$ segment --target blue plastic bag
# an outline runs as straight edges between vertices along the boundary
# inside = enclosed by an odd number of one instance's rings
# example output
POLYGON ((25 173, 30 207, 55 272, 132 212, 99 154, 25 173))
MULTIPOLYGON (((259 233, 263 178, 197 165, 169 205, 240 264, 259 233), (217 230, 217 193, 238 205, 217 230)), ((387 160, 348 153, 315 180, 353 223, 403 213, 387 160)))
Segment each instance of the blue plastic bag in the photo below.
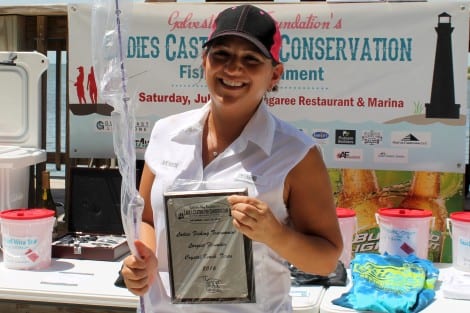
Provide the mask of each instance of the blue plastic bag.
POLYGON ((419 312, 430 304, 434 300, 435 294, 434 288, 438 277, 439 271, 431 261, 419 258, 414 255, 410 255, 406 257, 394 256, 386 254, 382 255, 376 254, 362 253, 355 256, 351 263, 352 285, 351 289, 346 293, 342 294, 339 298, 332 301, 333 304, 361 311, 369 311, 391 313, 410 313, 419 312))

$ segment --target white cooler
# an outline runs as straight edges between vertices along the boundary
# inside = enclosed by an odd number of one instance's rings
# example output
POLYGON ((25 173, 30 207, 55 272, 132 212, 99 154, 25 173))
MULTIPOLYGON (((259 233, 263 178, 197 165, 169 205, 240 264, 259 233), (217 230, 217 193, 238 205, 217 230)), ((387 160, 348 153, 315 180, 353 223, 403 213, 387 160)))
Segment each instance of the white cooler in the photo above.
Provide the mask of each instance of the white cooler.
POLYGON ((46 151, 33 148, 24 148, 13 146, 0 146, 0 212, 7 209, 24 208, 28 207, 29 183, 29 166, 46 161, 46 151))
POLYGON ((48 59, 44 55, 37 52, 4 52, 0 51, 0 106, 1 110, 0 119, 0 145, 16 146, 32 148, 41 148, 41 109, 41 96, 40 79, 42 74, 48 67, 48 59))
POLYGON ((20 52, 0 51, 0 134, 0 210, 28 207, 29 189, 29 167, 38 163, 46 161, 46 151, 41 149, 41 112, 40 108, 41 94, 40 82, 41 76, 48 67, 49 62, 46 56, 37 52, 20 52))

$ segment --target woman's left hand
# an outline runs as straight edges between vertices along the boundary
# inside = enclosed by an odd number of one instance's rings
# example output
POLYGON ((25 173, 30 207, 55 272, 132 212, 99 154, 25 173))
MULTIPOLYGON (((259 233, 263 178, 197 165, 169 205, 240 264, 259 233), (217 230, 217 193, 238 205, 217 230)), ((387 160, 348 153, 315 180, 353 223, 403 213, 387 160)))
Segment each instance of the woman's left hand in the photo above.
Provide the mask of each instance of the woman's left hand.
POLYGON ((264 202, 252 197, 237 195, 232 195, 227 198, 231 206, 231 214, 233 218, 233 224, 238 230, 251 239, 267 244, 279 236, 282 232, 284 226, 279 222, 272 212, 268 205, 264 202))

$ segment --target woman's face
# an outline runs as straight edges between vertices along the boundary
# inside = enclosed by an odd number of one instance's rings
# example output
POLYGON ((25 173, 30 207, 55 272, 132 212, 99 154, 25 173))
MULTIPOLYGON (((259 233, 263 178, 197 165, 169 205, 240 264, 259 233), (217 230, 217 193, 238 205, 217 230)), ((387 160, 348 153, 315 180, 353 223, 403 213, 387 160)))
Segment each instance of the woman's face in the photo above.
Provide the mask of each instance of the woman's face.
POLYGON ((215 105, 237 105, 239 110, 241 105, 251 108, 256 107, 259 103, 267 90, 275 86, 281 77, 283 68, 281 64, 273 66, 271 59, 267 58, 250 42, 244 39, 234 36, 227 36, 215 41, 205 53, 203 57, 203 66, 205 70, 206 81, 211 95, 211 98, 215 105))

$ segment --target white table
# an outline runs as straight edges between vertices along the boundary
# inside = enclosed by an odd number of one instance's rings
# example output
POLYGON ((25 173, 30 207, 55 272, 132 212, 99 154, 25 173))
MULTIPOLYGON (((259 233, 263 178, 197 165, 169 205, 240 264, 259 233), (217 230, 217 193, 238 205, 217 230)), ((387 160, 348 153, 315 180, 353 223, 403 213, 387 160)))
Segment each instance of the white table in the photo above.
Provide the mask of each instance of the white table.
MULTIPOLYGON (((127 289, 114 286, 114 282, 122 262, 113 262, 70 259, 53 259, 50 268, 35 271, 5 269, 4 263, 0 261, 0 312, 16 312, 12 309, 6 310, 5 303, 41 304, 43 307, 39 309, 28 308, 28 312, 66 312, 60 309, 53 311, 53 307, 62 306, 79 307, 81 312, 109 312, 113 313, 134 312, 139 302, 138 297, 130 293, 127 289)), ((295 313, 353 313, 357 311, 333 305, 331 301, 350 289, 351 280, 346 287, 334 287, 324 288, 320 286, 292 286, 291 291, 292 300, 295 313)), ((436 286, 436 300, 421 312, 426 313, 440 313, 444 312, 461 313, 470 313, 470 301, 449 299, 444 297, 441 289, 443 280, 449 272, 453 269, 450 264, 436 264, 440 269, 439 281, 436 286)), ((348 278, 351 273, 348 269, 348 278)), ((76 312, 77 308, 70 311, 76 312)))
POLYGON ((122 311, 135 311, 138 303, 138 297, 130 293, 127 289, 114 286, 121 264, 120 262, 112 262, 70 259, 53 259, 50 267, 42 270, 33 271, 25 270, 14 270, 5 268, 4 263, 0 261, 0 300, 28 303, 55 304, 85 307, 120 308, 127 308, 122 311))
MULTIPOLYGON (((80 312, 85 312, 85 308, 89 308, 88 312, 134 312, 140 299, 126 289, 113 286, 122 262, 113 262, 71 259, 53 259, 50 267, 42 270, 15 270, 6 268, 3 262, 0 262, 0 312, 6 311, 6 305, 2 306, 2 302, 12 302, 28 304, 32 303, 41 304, 42 308, 29 308, 28 312, 52 312, 53 307, 67 305, 75 308, 80 307, 80 312)), ((291 294, 295 313, 318 313, 322 297, 325 290, 322 286, 292 287, 291 294)))
MULTIPOLYGON (((436 264, 440 271, 438 281, 436 285, 436 300, 419 313, 441 313, 445 312, 454 313, 470 313, 470 300, 456 300, 443 297, 442 286, 443 281, 448 273, 453 270, 451 264, 436 264)), ((350 290, 352 283, 350 279, 350 270, 348 270, 348 285, 344 287, 329 287, 325 292, 322 299, 319 312, 322 313, 353 313, 357 311, 332 304, 332 300, 340 297, 344 293, 350 290)))

